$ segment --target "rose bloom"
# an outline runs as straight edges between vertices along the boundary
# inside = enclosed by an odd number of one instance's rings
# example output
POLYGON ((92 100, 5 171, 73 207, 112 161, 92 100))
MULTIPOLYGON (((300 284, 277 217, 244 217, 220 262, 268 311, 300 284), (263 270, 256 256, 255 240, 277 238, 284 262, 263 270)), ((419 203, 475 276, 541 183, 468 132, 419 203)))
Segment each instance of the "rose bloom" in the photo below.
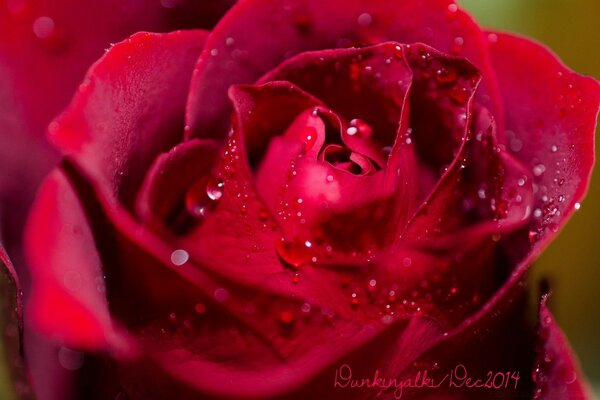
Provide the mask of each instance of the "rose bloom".
MULTIPOLYGON (((19 383, 20 395, 46 399, 398 399, 396 387, 359 383, 374 376, 412 381, 401 392, 404 399, 470 399, 493 398, 584 399, 590 392, 568 345, 547 307, 547 290, 543 291, 536 322, 530 316, 525 283, 528 268, 578 207, 586 191, 593 162, 593 137, 600 100, 599 83, 570 71, 543 46, 509 34, 484 31, 452 1, 243 0, 230 8, 211 30, 176 30, 165 33, 140 32, 111 47, 89 70, 66 109, 48 127, 48 140, 62 153, 62 160, 40 185, 25 229, 26 287, 24 347, 34 386, 19 383), (437 386, 417 383, 424 370, 437 386), (349 385, 349 369, 357 384, 349 385)), ((169 19, 157 11, 147 29, 211 27, 215 19, 195 17, 194 9, 181 9, 169 19)), ((56 20, 35 18, 34 34, 59 55, 63 41, 56 20)), ((19 103, 34 110, 32 126, 46 117, 35 106, 39 92, 19 103)), ((102 23, 110 25, 111 9, 96 5, 102 23)), ((179 9, 176 2, 162 1, 163 9, 179 9)), ((82 29, 93 15, 71 23, 82 29)), ((97 33, 98 43, 114 33, 97 33)), ((52 81, 43 83, 53 97, 52 81)), ((60 63, 49 63, 62 76, 60 63)), ((5 253, 2 262, 13 271, 5 253)))

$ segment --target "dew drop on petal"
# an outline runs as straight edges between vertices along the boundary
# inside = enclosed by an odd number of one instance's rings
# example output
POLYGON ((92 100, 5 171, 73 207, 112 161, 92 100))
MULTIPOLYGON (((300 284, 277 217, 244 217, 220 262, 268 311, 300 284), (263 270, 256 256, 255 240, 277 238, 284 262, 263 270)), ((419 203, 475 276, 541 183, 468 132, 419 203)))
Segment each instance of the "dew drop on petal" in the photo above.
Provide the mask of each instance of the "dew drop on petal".
POLYGON ((372 129, 369 124, 362 120, 358 119, 352 119, 348 128, 347 127, 346 133, 350 136, 360 135, 362 137, 369 137, 372 133, 372 129))
POLYGON ((581 204, 578 202, 577 201, 574 205, 574 209, 577 210, 579 210, 581 208, 581 204))
POLYGON ((284 335, 289 335, 293 328, 295 321, 295 316, 292 310, 284 310, 279 313, 278 318, 279 323, 281 328, 281 333, 284 335))
POLYGON ((60 347, 58 354, 58 360, 60 365, 65 369, 69 371, 74 371, 78 370, 83 366, 84 360, 84 353, 72 350, 66 347, 60 347))
POLYGON ((372 16, 368 13, 362 13, 357 19, 358 24, 363 27, 369 27, 372 23, 372 16))
POLYGON ((545 171, 546 169, 544 165, 543 164, 539 164, 533 167, 533 174, 537 177, 541 176, 545 171))
POLYGON ((435 78, 439 85, 448 85, 453 84, 458 80, 458 75, 453 68, 448 69, 443 67, 440 68, 435 71, 435 78))
POLYGON ((205 313, 206 312, 206 308, 205 304, 201 303, 197 303, 194 308, 194 310, 197 314, 201 315, 205 313))
POLYGON ((302 130, 301 136, 301 140, 303 145, 303 152, 307 152, 313 148, 317 140, 318 135, 317 131, 314 127, 308 126, 302 130))
POLYGON ((188 252, 182 249, 177 249, 171 253, 171 257, 170 258, 172 263, 177 266, 181 266, 185 264, 189 259, 189 255, 188 252))
POLYGON ((52 36, 55 30, 55 23, 53 19, 47 16, 42 16, 34 20, 32 27, 34 33, 38 38, 42 39, 46 39, 52 36))
POLYGON ((216 179, 211 179, 207 184, 206 188, 206 192, 209 199, 215 201, 216 201, 220 200, 223 195, 224 184, 222 180, 216 179))
POLYGON ((217 302, 222 303, 226 302, 229 298, 229 292, 224 288, 217 288, 214 292, 214 297, 217 302))

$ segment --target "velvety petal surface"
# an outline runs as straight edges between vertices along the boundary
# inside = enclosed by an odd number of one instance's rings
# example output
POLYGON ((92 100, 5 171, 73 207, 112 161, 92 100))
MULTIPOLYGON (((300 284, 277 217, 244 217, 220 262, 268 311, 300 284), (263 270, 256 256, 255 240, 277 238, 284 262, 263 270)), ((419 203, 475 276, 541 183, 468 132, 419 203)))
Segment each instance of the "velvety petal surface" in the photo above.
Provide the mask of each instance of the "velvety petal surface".
POLYGON ((187 122, 190 127, 189 137, 224 137, 227 130, 227 118, 231 110, 226 97, 227 89, 231 84, 252 83, 287 58, 306 51, 339 48, 392 41, 403 43, 423 42, 443 52, 459 54, 466 57, 482 71, 487 80, 480 99, 497 115, 501 115, 500 106, 497 102, 495 84, 487 53, 487 40, 473 20, 450 0, 424 0, 405 2, 388 1, 372 2, 357 0, 347 1, 342 8, 337 1, 309 1, 289 0, 277 2, 258 0, 237 3, 214 29, 198 62, 193 80, 187 114, 187 122))
MULTIPOLYGON (((82 2, 74 0, 45 1, 41 0, 7 0, 0 7, 0 127, 0 201, 3 205, 0 212, 5 246, 10 253, 17 268, 23 263, 20 237, 26 216, 37 186, 58 160, 58 154, 48 143, 45 137, 48 124, 68 103, 89 66, 113 43, 119 42, 137 31, 169 31, 185 28, 211 28, 234 2, 230 0, 204 1, 113 0, 97 2, 82 2)), ((22 274, 23 284, 28 285, 28 278, 22 274)))
POLYGON ((551 240, 569 217, 579 206, 588 186, 594 158, 594 135, 600 102, 600 85, 594 79, 580 76, 566 67, 546 48, 527 39, 499 33, 495 42, 490 47, 494 68, 497 74, 506 111, 506 130, 507 148, 532 171, 535 194, 534 222, 531 227, 531 238, 546 243, 551 240))
POLYGON ((193 66, 203 44, 206 31, 178 31, 166 34, 138 33, 113 47, 91 68, 70 105, 62 115, 49 126, 50 139, 67 155, 83 166, 98 182, 107 191, 126 204, 132 206, 135 195, 149 166, 161 151, 165 151, 183 139, 183 111, 193 66))
POLYGON ((60 342, 68 343, 74 347, 98 350, 105 350, 109 348, 123 346, 123 339, 112 324, 105 293, 105 279, 100 256, 96 249, 90 226, 79 198, 64 175, 57 170, 41 186, 26 228, 26 248, 33 284, 28 306, 29 318, 36 329, 60 342))
POLYGON ((535 383, 533 399, 554 400, 571 400, 592 398, 589 385, 581 371, 578 361, 565 336, 556 322, 547 304, 549 295, 544 295, 540 303, 539 310, 537 356, 532 376, 535 383))

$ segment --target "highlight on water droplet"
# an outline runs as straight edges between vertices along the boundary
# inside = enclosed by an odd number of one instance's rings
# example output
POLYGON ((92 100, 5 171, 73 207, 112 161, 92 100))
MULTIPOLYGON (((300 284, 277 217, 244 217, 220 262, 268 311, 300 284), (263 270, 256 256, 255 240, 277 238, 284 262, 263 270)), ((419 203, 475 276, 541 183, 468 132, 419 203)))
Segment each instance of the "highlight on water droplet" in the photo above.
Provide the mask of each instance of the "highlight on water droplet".
POLYGON ((369 137, 372 133, 372 129, 368 123, 360 119, 351 119, 349 126, 345 132, 350 136, 359 135, 363 137, 369 137))
POLYGON ((458 77, 457 72, 453 68, 449 68, 439 67, 435 72, 435 78, 439 85, 448 85, 453 84, 457 81, 458 77))
POLYGON ((317 141, 318 135, 317 131, 314 127, 310 126, 306 126, 302 131, 301 136, 301 141, 303 145, 303 151, 306 152, 310 151, 314 146, 317 141))
POLYGON ((207 180, 205 178, 197 181, 187 190, 185 198, 185 206, 189 214, 196 218, 205 218, 211 209, 216 206, 216 205, 222 197, 224 192, 224 183, 219 179, 211 178, 207 180))
POLYGON ((189 259, 189 253, 186 251, 182 249, 177 249, 171 253, 171 257, 170 258, 172 263, 177 266, 181 266, 185 264, 189 259))
POLYGON ((212 179, 207 183, 206 190, 207 195, 211 200, 215 201, 220 200, 223 195, 224 184, 222 180, 218 179, 212 179))

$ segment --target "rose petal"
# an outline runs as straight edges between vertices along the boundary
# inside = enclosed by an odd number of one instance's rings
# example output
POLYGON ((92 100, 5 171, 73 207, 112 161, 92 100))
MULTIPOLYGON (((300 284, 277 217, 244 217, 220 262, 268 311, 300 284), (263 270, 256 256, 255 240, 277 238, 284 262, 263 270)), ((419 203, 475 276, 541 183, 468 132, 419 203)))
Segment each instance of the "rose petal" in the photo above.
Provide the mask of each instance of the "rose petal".
MULTIPOLYGON (((12 1, 3 2, 0 12, 0 73, 0 170, 4 171, 0 178, 1 228, 4 234, 3 242, 17 266, 22 265, 21 234, 27 211, 33 200, 37 186, 58 160, 58 154, 46 141, 45 135, 48 124, 68 103, 89 66, 103 54, 104 49, 138 31, 169 31, 185 28, 210 28, 234 2, 233 0, 203 1, 113 0, 89 3, 70 0, 37 1, 12 1)), ((23 284, 28 285, 28 278, 22 274, 23 284)))
POLYGON ((28 304, 29 316, 36 329, 57 340, 80 348, 102 350, 112 346, 124 346, 123 339, 112 324, 107 302, 105 296, 105 286, 101 260, 96 249, 92 234, 80 201, 66 177, 61 172, 56 172, 49 176, 41 187, 32 210, 26 229, 26 250, 33 283, 32 294, 28 304))
POLYGON ((476 138, 468 140, 436 187, 402 234, 401 240, 415 241, 423 241, 425 246, 438 245, 445 241, 448 246, 473 246, 481 240, 485 240, 491 235, 506 235, 529 223, 532 214, 533 200, 532 179, 531 175, 522 164, 507 153, 500 151, 494 139, 495 122, 487 110, 479 108, 476 113, 473 129, 477 133, 476 138))
MULTIPOLYGON (((206 179, 211 176, 211 171, 214 165, 218 147, 216 143, 209 141, 194 140, 176 146, 167 153, 160 155, 154 162, 147 173, 136 200, 136 213, 143 223, 154 229, 160 229, 170 225, 173 229, 183 228, 189 223, 188 218, 182 215, 182 211, 189 214, 186 208, 186 193, 195 183, 200 181, 204 183, 203 189, 206 193, 206 179)), ((208 200, 205 192, 202 199, 208 200)))
POLYGON ((92 67, 68 109, 50 126, 50 137, 62 151, 84 167, 106 191, 130 206, 147 169, 159 152, 167 150, 180 141, 183 131, 183 109, 194 62, 203 44, 206 33, 202 31, 180 31, 167 34, 139 33, 115 46, 99 61, 92 67))
POLYGON ((583 77, 566 68, 555 56, 542 46, 525 39, 506 34, 497 33, 498 40, 490 46, 491 55, 501 88, 502 99, 506 105, 506 139, 515 156, 531 168, 537 190, 535 196, 535 219, 531 227, 531 234, 544 245, 548 243, 577 208, 587 189, 593 162, 593 141, 597 116, 600 105, 600 86, 594 79, 583 77))
MULTIPOLYGON (((327 106, 347 120, 359 119, 367 123, 371 130, 369 134, 370 138, 382 147, 393 145, 396 139, 400 117, 405 98, 412 79, 412 73, 404 57, 404 50, 396 43, 384 43, 363 48, 328 50, 304 53, 287 60, 259 80, 258 84, 276 80, 284 80, 290 82, 319 99, 327 106)), ((350 146, 361 133, 353 135, 344 135, 343 139, 350 146)))
MULTIPOLYGON (((126 365, 123 380, 124 390, 132 394, 143 393, 151 398, 152 394, 145 392, 149 388, 157 393, 170 382, 169 375, 175 382, 174 393, 187 393, 185 387, 192 387, 195 397, 200 393, 237 397, 242 389, 258 397, 279 394, 285 396, 317 378, 318 391, 330 387, 330 369, 356 348, 356 354, 349 356, 374 361, 371 345, 379 347, 395 341, 400 347, 402 364, 406 364, 423 351, 440 332, 439 327, 427 319, 400 319, 386 323, 377 318, 368 323, 355 323, 361 314, 338 313, 315 303, 309 306, 311 310, 304 311, 303 298, 286 290, 286 296, 279 295, 266 285, 241 286, 230 279, 222 279, 190 258, 188 265, 175 266, 169 261, 170 247, 137 225, 122 207, 112 205, 105 193, 83 182, 74 169, 70 173, 94 218, 90 221, 94 230, 109 228, 102 220, 107 217, 115 224, 116 231, 103 231, 103 248, 108 245, 112 252, 102 252, 112 313, 139 338, 143 358, 126 365), (257 378, 272 374, 279 376, 285 372, 290 376, 278 385, 257 378), (223 384, 234 378, 249 384, 244 388, 223 384), (262 358, 254 358, 247 347, 259 350, 262 358), (149 378, 141 388, 135 383, 140 376, 149 378), (214 340, 219 337, 224 338, 226 346, 215 346, 214 340), (414 336, 425 338, 419 346, 414 346, 414 336), (221 365, 230 365, 227 360, 240 369, 222 369, 221 365), (100 202, 101 210, 95 210, 94 195, 100 202), (161 372, 157 376, 145 374, 158 368, 161 372), (207 307, 199 311, 198 300, 207 307), (132 371, 132 380, 127 377, 127 370, 132 371), (145 279, 135 279, 143 274, 145 279), (308 313, 306 320, 301 313, 308 313)), ((306 287, 318 288, 318 282, 308 281, 306 287)), ((322 292, 329 300, 335 293, 330 290, 322 292)))
POLYGON ((470 17, 449 0, 399 2, 395 1, 371 2, 354 0, 347 2, 340 9, 338 1, 310 1, 304 2, 289 0, 276 2, 256 0, 237 3, 221 21, 212 32, 202 55, 199 60, 193 80, 186 120, 191 129, 187 137, 224 137, 231 108, 227 103, 226 89, 233 84, 251 83, 286 59, 304 51, 346 47, 356 44, 368 44, 392 41, 403 43, 424 42, 441 51, 449 53, 454 50, 470 60, 484 72, 488 96, 482 95, 482 101, 491 108, 496 115, 501 115, 501 107, 497 105, 495 85, 487 54, 487 42, 479 28, 470 17), (328 17, 335 14, 334 20, 328 17))
POLYGON ((525 292, 521 290, 516 296, 504 299, 503 305, 485 314, 484 318, 477 321, 466 320, 466 329, 459 330, 456 334, 447 334, 400 375, 401 379, 414 379, 417 374, 427 372, 427 376, 434 385, 420 388, 405 388, 403 392, 406 397, 418 396, 427 399, 471 399, 476 400, 486 398, 531 398, 532 383, 530 370, 534 356, 532 351, 534 336, 526 318, 526 299, 525 292))
POLYGON ((565 336, 558 326, 548 307, 547 302, 549 295, 544 295, 540 303, 539 315, 537 360, 534 367, 533 378, 535 383, 534 398, 546 400, 569 400, 593 398, 591 389, 580 369, 578 362, 565 336))

